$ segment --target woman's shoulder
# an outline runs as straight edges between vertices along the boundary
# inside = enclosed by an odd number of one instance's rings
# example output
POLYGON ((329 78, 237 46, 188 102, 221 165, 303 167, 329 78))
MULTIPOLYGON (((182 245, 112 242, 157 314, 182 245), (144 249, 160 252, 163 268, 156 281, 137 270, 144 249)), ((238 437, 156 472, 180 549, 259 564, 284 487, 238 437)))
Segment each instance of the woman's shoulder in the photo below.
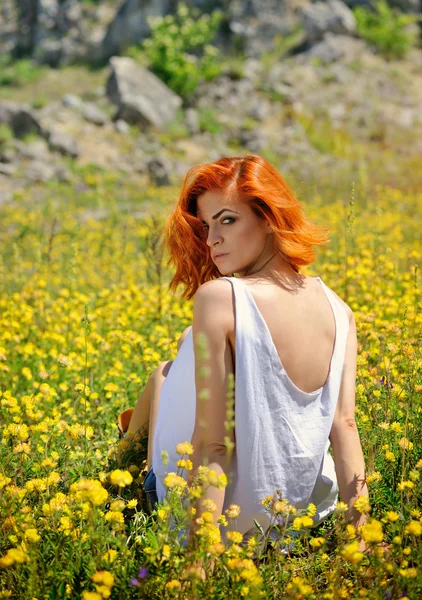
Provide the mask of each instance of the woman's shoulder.
POLYGON ((339 302, 343 307, 347 314, 350 322, 354 317, 353 312, 349 305, 330 287, 324 283, 324 284, 333 294, 339 302))

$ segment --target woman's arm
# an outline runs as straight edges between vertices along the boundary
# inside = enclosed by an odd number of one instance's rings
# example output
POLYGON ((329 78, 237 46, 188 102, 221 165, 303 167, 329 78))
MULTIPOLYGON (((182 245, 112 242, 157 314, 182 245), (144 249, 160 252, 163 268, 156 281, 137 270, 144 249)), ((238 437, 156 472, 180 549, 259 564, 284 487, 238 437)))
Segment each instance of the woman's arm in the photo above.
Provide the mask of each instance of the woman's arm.
MULTIPOLYGON (((228 476, 228 454, 225 439, 227 435, 232 443, 233 432, 228 432, 225 427, 227 398, 229 375, 234 373, 233 362, 229 340, 230 324, 230 313, 233 319, 232 295, 231 288, 227 281, 208 281, 199 288, 194 297, 193 322, 192 329, 195 357, 196 412, 194 432, 191 440, 194 450, 192 458, 194 470, 190 473, 189 482, 196 475, 198 467, 206 463, 209 469, 215 471, 218 477, 228 476), (200 347, 205 336, 208 346, 208 356, 205 361, 200 347)), ((202 499, 211 499, 217 507, 213 514, 215 523, 222 512, 225 496, 225 489, 210 486, 202 499)), ((206 510, 198 502, 196 518, 206 510)))
POLYGON ((334 418, 329 438, 333 449, 334 460, 341 501, 347 503, 349 507, 346 517, 356 526, 364 524, 367 517, 356 510, 353 505, 358 496, 368 497, 364 459, 358 431, 355 420, 355 391, 357 364, 357 345, 356 324, 353 312, 346 304, 348 310, 350 327, 345 352, 345 359, 339 396, 334 418))

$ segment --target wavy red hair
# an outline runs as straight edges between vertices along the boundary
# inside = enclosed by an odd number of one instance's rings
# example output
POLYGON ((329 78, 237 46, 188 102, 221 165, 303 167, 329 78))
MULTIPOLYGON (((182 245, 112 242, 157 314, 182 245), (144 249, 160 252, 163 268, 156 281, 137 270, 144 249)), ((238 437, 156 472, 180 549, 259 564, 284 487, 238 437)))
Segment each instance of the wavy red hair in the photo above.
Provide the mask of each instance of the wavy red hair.
POLYGON ((219 190, 232 193, 246 203, 260 219, 264 219, 271 224, 276 248, 298 273, 300 267, 310 264, 315 260, 314 246, 321 246, 329 241, 329 228, 318 226, 309 221, 305 215, 302 207, 281 175, 273 165, 258 155, 249 154, 242 156, 224 157, 214 162, 196 165, 190 168, 185 177, 176 207, 166 220, 164 234, 164 241, 170 256, 168 264, 174 263, 176 271, 169 285, 169 289, 173 291, 182 283, 186 288, 181 298, 191 299, 197 290, 204 282, 220 277, 221 274, 211 258, 203 225, 197 217, 197 198, 209 190, 219 190))

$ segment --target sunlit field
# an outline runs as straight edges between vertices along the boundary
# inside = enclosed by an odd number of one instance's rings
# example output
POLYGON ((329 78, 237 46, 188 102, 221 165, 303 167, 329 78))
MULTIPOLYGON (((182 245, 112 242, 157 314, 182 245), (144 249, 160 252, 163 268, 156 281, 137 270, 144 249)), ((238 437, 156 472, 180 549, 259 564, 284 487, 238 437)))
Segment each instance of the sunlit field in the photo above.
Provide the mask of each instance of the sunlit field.
POLYGON ((178 190, 142 192, 149 205, 126 208, 108 198, 107 182, 87 174, 85 191, 63 201, 53 188, 43 201, 19 191, 14 204, 1 206, 0 271, 0 598, 33 599, 213 598, 374 599, 422 598, 422 515, 421 482, 422 463, 421 253, 421 195, 384 186, 365 194, 353 188, 340 195, 322 189, 301 200, 311 220, 331 228, 331 243, 317 251, 317 260, 302 273, 320 277, 353 309, 358 329, 357 417, 366 464, 371 503, 360 502, 358 509, 369 514, 367 524, 358 531, 344 522, 344 504, 324 524, 312 529, 313 505, 297 513, 287 502, 262 499, 279 524, 280 536, 259 553, 254 538, 244 544, 240 533, 232 533, 227 544, 221 543, 220 532, 239 512, 235 505, 216 525, 205 511, 192 547, 185 544, 181 532, 205 486, 226 484, 204 468, 197 486, 185 486, 184 469, 189 469, 190 444, 181 445, 179 473, 168 476, 169 499, 148 517, 140 485, 145 474, 145 439, 130 447, 118 446, 117 414, 135 403, 150 375, 162 361, 175 359, 179 334, 192 322, 192 302, 181 301, 166 289, 172 273, 160 245, 164 221, 176 199, 178 190), (369 554, 358 552, 361 537, 371 547, 369 554), (287 555, 279 550, 294 538, 296 544, 287 555))

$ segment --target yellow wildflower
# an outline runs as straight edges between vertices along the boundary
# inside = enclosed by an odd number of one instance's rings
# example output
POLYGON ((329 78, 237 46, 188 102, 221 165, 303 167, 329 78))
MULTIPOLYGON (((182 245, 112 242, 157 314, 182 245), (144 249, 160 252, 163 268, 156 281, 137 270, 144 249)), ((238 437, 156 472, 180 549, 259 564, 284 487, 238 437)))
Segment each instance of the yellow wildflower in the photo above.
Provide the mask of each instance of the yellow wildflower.
POLYGON ((108 571, 97 571, 92 577, 92 581, 95 583, 102 584, 110 588, 114 585, 114 578, 113 574, 108 571))
POLYGON ((208 548, 208 552, 214 556, 218 556, 224 553, 225 549, 225 547, 223 543, 219 542, 211 544, 208 548))
POLYGON ((231 504, 226 510, 225 512, 228 519, 234 519, 238 517, 241 511, 240 507, 236 504, 231 504))
POLYGON ((359 496, 353 505, 360 513, 365 514, 369 513, 371 511, 371 507, 369 502, 369 498, 365 496, 359 496))
POLYGON ((131 484, 133 481, 133 477, 129 471, 123 471, 119 469, 115 469, 117 470, 112 471, 109 476, 111 484, 121 487, 124 487, 131 484))
POLYGON ((185 442, 177 444, 176 449, 176 453, 180 455, 192 455, 194 451, 194 449, 191 443, 189 442, 185 442))
POLYGON ((353 539, 356 538, 356 528, 351 524, 347 524, 346 529, 347 534, 349 539, 353 539))
POLYGON ((379 543, 383 541, 383 536, 382 525, 380 521, 374 519, 363 525, 360 529, 361 535, 365 542, 370 543, 379 543))
POLYGON ((399 440, 399 444, 402 449, 407 450, 411 450, 413 447, 413 443, 406 438, 404 437, 399 440))
POLYGON ((363 553, 359 551, 359 545, 358 541, 354 541, 344 546, 341 552, 342 556, 349 562, 353 564, 358 564, 364 557, 363 553))
POLYGON ((397 486, 398 491, 403 491, 407 489, 410 490, 414 488, 414 483, 411 481, 401 481, 403 482, 399 482, 397 486))
POLYGON ((113 549, 110 549, 104 553, 103 556, 103 560, 107 562, 112 563, 115 559, 116 558, 118 553, 117 551, 113 549))
POLYGON ((217 510, 217 506, 214 501, 208 498, 204 499, 203 499, 201 503, 205 510, 208 511, 213 512, 217 510))
POLYGON ((387 511, 386 516, 387 519, 392 523, 396 522, 399 518, 399 516, 397 512, 393 511, 387 511))
POLYGON ((173 488, 177 487, 184 488, 187 484, 186 480, 182 477, 178 475, 174 472, 169 472, 166 476, 164 480, 164 483, 166 487, 173 488))
POLYGON ((29 541, 34 543, 40 541, 41 537, 38 533, 36 528, 30 528, 25 531, 24 537, 29 541))
POLYGON ((301 518, 303 527, 311 527, 313 524, 313 520, 310 516, 306 515, 301 518))
POLYGON ((168 582, 167 582, 165 586, 167 590, 172 591, 179 591, 181 588, 181 584, 179 580, 174 579, 168 582))
POLYGON ((317 538, 312 538, 309 543, 310 543, 311 547, 316 548, 320 548, 325 542, 326 541, 325 538, 321 537, 315 537, 317 538))
POLYGON ((102 595, 97 592, 88 591, 84 590, 82 594, 82 600, 102 600, 102 595))
POLYGON ((240 532, 236 531, 228 531, 226 534, 228 540, 232 542, 233 543, 239 544, 241 543, 243 539, 243 535, 240 532))
POLYGON ((125 503, 123 500, 119 499, 118 499, 110 503, 110 510, 113 511, 123 511, 125 507, 125 503))
POLYGON ((420 536, 422 533, 422 526, 420 522, 412 520, 406 525, 405 532, 415 536, 420 536))
POLYGON ((187 459, 181 459, 176 462, 177 467, 178 467, 189 471, 193 469, 193 464, 191 460, 187 459))
POLYGON ((335 509, 337 513, 341 514, 345 513, 348 509, 348 504, 347 504, 341 501, 338 501, 336 505, 336 509, 335 509))
POLYGON ((121 511, 110 511, 106 513, 105 518, 108 521, 114 523, 124 523, 124 517, 121 511))

